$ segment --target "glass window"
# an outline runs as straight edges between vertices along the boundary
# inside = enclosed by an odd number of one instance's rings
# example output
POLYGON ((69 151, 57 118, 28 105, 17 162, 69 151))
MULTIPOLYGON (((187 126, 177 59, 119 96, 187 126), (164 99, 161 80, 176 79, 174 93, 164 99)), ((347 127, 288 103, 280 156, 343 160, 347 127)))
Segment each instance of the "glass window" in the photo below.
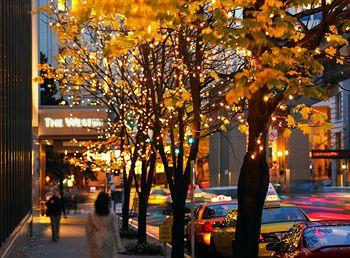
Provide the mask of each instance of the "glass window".
POLYGON ((337 149, 341 149, 342 143, 342 134, 341 132, 337 132, 335 135, 336 141, 336 147, 337 149))
POLYGON ((307 219, 303 212, 297 207, 279 207, 277 208, 268 208, 263 209, 262 222, 262 224, 273 223, 285 222, 306 221, 307 219))
POLYGON ((314 248, 327 246, 344 245, 350 245, 350 225, 338 225, 336 226, 319 226, 307 228, 304 230, 303 237, 303 243, 304 247, 309 248, 314 248))
POLYGON ((336 119, 340 119, 341 117, 341 92, 340 92, 336 95, 335 100, 335 107, 336 119))
POLYGON ((216 218, 223 217, 225 216, 231 211, 238 206, 234 203, 230 203, 228 204, 222 204, 208 205, 205 209, 203 216, 203 219, 216 218))

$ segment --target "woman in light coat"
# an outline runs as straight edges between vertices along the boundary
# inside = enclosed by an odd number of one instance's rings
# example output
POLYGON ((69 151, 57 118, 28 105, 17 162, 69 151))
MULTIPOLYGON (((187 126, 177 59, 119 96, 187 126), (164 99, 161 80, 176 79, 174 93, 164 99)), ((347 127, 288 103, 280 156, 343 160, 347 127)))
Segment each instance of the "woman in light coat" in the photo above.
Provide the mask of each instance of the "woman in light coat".
POLYGON ((95 202, 95 213, 89 214, 87 219, 86 230, 89 248, 90 248, 90 258, 118 258, 118 251, 121 251, 122 247, 118 227, 117 219, 115 214, 110 213, 110 204, 109 197, 107 193, 101 192, 98 196, 95 202))

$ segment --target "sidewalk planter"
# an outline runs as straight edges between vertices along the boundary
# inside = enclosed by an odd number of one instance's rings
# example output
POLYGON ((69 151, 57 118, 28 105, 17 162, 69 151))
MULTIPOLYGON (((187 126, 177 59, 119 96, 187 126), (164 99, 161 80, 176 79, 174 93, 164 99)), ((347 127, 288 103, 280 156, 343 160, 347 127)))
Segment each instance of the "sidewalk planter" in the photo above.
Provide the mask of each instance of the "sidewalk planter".
POLYGON ((159 245, 154 243, 149 243, 139 244, 136 242, 131 242, 125 246, 125 250, 127 250, 122 254, 131 255, 161 255, 163 254, 163 250, 162 246, 159 245))
POLYGON ((134 229, 134 228, 130 228, 127 230, 120 229, 119 231, 120 235, 121 238, 132 239, 136 239, 138 235, 137 230, 134 229))

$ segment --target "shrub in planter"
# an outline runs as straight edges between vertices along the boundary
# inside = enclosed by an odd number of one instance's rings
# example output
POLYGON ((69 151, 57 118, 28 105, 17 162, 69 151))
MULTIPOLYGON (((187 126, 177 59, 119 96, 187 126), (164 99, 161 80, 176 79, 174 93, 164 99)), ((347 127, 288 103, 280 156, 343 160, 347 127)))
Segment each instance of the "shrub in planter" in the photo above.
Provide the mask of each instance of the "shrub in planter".
POLYGON ((141 244, 135 243, 130 243, 125 246, 125 250, 124 254, 131 255, 162 255, 163 253, 163 247, 157 244, 145 243, 141 244))
POLYGON ((120 229, 119 231, 121 239, 122 238, 133 239, 137 238, 137 230, 133 229, 134 228, 130 228, 126 230, 120 229))

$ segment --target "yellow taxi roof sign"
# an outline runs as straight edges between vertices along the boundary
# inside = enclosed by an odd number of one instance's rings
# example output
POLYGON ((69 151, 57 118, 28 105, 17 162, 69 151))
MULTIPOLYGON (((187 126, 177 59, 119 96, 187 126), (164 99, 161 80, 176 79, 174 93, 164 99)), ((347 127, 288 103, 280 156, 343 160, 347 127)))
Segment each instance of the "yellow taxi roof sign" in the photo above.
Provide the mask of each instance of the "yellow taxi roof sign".
POLYGON ((229 196, 221 195, 217 195, 219 196, 213 197, 211 198, 211 202, 219 202, 226 201, 230 201, 233 199, 229 196))
POLYGON ((269 206, 274 203, 278 205, 278 207, 280 203, 280 199, 275 189, 272 184, 273 183, 269 183, 268 189, 265 199, 265 204, 268 204, 269 206))

